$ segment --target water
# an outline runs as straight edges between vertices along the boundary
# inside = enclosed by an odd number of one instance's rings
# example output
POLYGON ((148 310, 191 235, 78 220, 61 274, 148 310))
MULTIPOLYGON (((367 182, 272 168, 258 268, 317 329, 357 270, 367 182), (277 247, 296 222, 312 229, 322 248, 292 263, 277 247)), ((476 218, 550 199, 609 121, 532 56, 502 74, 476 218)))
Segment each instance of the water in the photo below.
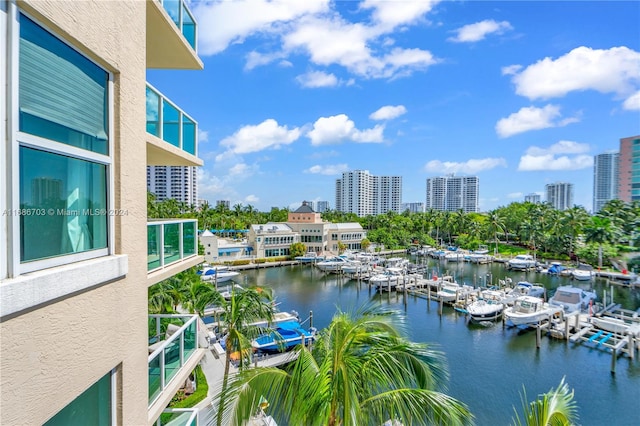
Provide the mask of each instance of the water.
MULTIPOLYGON (((574 391, 579 410, 579 424, 596 426, 608 424, 614 426, 640 425, 640 359, 631 360, 626 356, 618 356, 615 375, 610 374, 612 353, 590 347, 544 337, 540 349, 536 350, 535 331, 521 332, 514 328, 503 328, 500 322, 488 326, 469 324, 464 315, 446 307, 440 317, 437 303, 418 298, 393 293, 380 295, 370 292, 367 284, 323 273, 311 265, 299 265, 291 267, 268 268, 243 272, 245 284, 272 286, 281 310, 297 310, 305 320, 312 310, 314 327, 322 328, 328 324, 336 311, 336 306, 346 311, 370 302, 388 306, 406 313, 409 335, 412 340, 435 345, 447 355, 450 377, 447 393, 467 404, 475 416, 477 425, 506 425, 511 423, 515 408, 521 413, 521 394, 525 385, 528 401, 558 386, 563 376, 574 391)), ((479 265, 464 263, 444 263, 430 259, 427 265, 431 273, 454 275, 459 283, 482 285, 510 276, 514 283, 524 280, 541 283, 549 290, 569 284, 585 288, 595 287, 600 300, 605 289, 610 295, 610 288, 603 280, 594 283, 573 281, 565 277, 548 276, 534 272, 509 272, 501 264, 479 265)), ((640 305, 640 291, 614 286, 614 301, 629 309, 637 309, 640 305)))

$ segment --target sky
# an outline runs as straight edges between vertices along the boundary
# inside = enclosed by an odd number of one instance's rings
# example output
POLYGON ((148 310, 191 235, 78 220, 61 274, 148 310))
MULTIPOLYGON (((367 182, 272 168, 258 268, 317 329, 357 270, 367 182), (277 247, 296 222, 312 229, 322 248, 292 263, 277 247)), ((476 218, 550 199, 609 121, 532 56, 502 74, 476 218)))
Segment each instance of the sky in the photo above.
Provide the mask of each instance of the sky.
POLYGON ((640 1, 526 1, 330 0, 218 0, 189 2, 198 23, 198 52, 205 70, 147 70, 147 80, 199 123, 198 155, 205 162, 198 175, 199 197, 214 205, 218 199, 268 212, 272 207, 297 209, 303 201, 326 201, 335 208, 335 182, 345 171, 367 170, 374 176, 402 176, 402 203, 426 201, 426 178, 449 175, 479 177, 480 212, 522 201, 529 192, 544 195, 545 183, 572 182, 575 203, 591 211, 593 192, 593 155, 619 150, 620 139, 640 134, 640 1))

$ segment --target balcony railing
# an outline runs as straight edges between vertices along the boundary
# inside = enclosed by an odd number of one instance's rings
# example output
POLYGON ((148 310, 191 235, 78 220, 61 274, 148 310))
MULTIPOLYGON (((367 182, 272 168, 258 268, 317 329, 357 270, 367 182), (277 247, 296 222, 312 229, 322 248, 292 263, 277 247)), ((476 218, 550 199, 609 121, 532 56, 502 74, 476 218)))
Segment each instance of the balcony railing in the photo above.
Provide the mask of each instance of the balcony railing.
POLYGON ((149 330, 155 330, 155 334, 150 340, 152 353, 148 356, 149 382, 149 407, 155 402, 178 372, 196 351, 198 343, 197 321, 198 315, 180 315, 158 314, 149 316, 149 330))
POLYGON ((158 0, 161 5, 171 18, 191 47, 197 52, 197 41, 196 37, 197 31, 197 24, 186 3, 184 0, 158 0))
POLYGON ((165 409, 161 417, 156 422, 156 426, 198 426, 198 409, 186 408, 180 409, 176 408, 174 409, 165 409))
POLYGON ((167 220, 161 219, 159 220, 150 220, 147 224, 148 250, 148 272, 161 269, 169 265, 193 256, 196 256, 198 252, 197 229, 197 219, 175 219, 167 220))
POLYGON ((193 119, 160 93, 159 91, 147 83, 146 92, 146 127, 147 133, 151 134, 176 147, 192 155, 197 156, 197 123, 193 119))

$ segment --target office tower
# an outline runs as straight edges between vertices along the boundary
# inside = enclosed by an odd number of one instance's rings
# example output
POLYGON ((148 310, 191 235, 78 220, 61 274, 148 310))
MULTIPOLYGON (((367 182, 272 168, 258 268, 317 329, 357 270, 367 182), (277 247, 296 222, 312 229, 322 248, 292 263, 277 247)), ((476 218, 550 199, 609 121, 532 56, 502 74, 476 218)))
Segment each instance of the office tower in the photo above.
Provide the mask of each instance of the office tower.
POLYGON ((546 202, 552 205, 556 210, 565 210, 573 207, 573 184, 562 182, 545 185, 546 193, 546 202))
POLYGON ((460 177, 452 175, 442 177, 428 178, 426 182, 426 202, 425 206, 426 210, 432 209, 446 211, 455 211, 462 210, 465 212, 478 212, 479 185, 479 181, 478 177, 460 177))
POLYGON ((525 194, 524 200, 525 202, 529 202, 535 204, 539 204, 541 201, 541 197, 539 194, 535 193, 531 193, 526 195, 525 194))
POLYGON ((372 215, 382 214, 390 211, 400 212, 402 200, 402 178, 399 176, 373 176, 366 170, 356 170, 349 172, 344 172, 341 179, 336 179, 336 210, 348 213, 354 213, 361 217, 372 215))
POLYGON ((197 168, 192 166, 147 166, 147 189, 156 196, 156 201, 163 201, 167 199, 175 199, 176 201, 185 203, 190 206, 198 206, 197 177, 197 168))
POLYGON ((408 211, 412 213, 422 213, 425 211, 424 207, 424 203, 420 202, 413 202, 411 203, 404 203, 403 202, 401 211, 408 211))
POLYGON ((619 166, 619 177, 618 198, 626 202, 640 200, 640 135, 620 139, 619 166))
POLYGON ((197 25, 185 1, 168 2, 127 0, 115 1, 12 0, 0 2, 0 141, 0 170, 13 181, 0 178, 0 209, 15 213, 28 205, 32 215, 0 215, 0 233, 0 373, 2 390, 0 400, 0 425, 153 425, 208 350, 200 344, 201 329, 197 316, 183 314, 160 318, 149 313, 148 287, 201 263, 204 257, 197 255, 197 220, 167 218, 147 220, 146 166, 201 166, 203 162, 197 155, 197 123, 145 80, 147 69, 203 69, 196 50, 197 25))
POLYGON ((618 198, 619 174, 618 168, 619 162, 619 152, 605 153, 594 156, 594 172, 593 195, 593 212, 596 213, 609 201, 618 198))
POLYGON ((316 211, 319 213, 322 213, 327 211, 330 210, 330 206, 328 201, 318 201, 317 203, 317 207, 316 211))

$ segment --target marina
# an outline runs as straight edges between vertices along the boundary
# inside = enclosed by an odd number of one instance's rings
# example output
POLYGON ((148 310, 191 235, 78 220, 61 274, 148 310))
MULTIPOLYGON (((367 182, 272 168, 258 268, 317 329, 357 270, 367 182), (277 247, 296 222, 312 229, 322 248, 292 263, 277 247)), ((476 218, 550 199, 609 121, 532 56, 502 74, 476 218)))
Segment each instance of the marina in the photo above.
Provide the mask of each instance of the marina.
POLYGON ((637 288, 622 288, 598 277, 589 282, 574 280, 569 276, 548 275, 532 271, 509 271, 503 263, 450 262, 426 257, 418 261, 424 280, 413 278, 407 290, 378 292, 364 280, 353 279, 343 274, 326 273, 308 264, 288 264, 284 266, 243 271, 243 285, 266 285, 273 288, 277 301, 283 309, 294 309, 300 313, 313 312, 314 325, 320 330, 329 323, 337 308, 351 310, 368 303, 377 303, 406 313, 407 330, 413 341, 432 343, 445 353, 450 373, 448 393, 469 405, 478 425, 509 424, 513 414, 513 407, 520 407, 520 394, 525 384, 528 396, 545 392, 558 385, 563 376, 575 392, 575 398, 579 406, 580 425, 616 424, 625 426, 638 424, 635 406, 640 398, 640 365, 637 340, 631 338, 627 328, 640 307, 640 294, 637 288), (501 321, 471 321, 468 314, 429 295, 434 281, 448 277, 462 286, 481 287, 523 281, 542 284, 550 296, 559 286, 570 285, 597 292, 600 304, 606 296, 606 308, 599 316, 600 322, 590 321, 588 313, 563 313, 551 321, 543 320, 531 327, 508 327, 501 321), (608 332, 600 327, 610 327, 608 332))

